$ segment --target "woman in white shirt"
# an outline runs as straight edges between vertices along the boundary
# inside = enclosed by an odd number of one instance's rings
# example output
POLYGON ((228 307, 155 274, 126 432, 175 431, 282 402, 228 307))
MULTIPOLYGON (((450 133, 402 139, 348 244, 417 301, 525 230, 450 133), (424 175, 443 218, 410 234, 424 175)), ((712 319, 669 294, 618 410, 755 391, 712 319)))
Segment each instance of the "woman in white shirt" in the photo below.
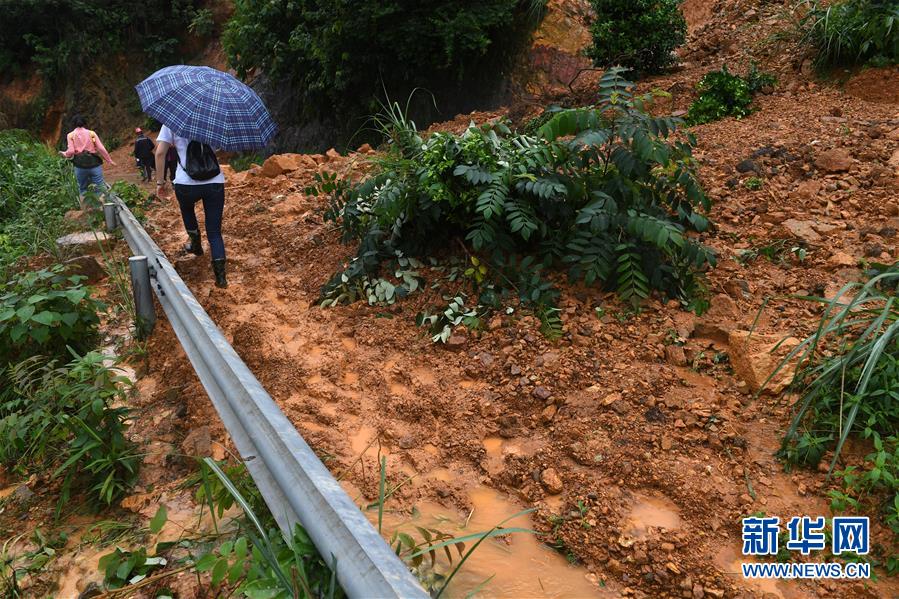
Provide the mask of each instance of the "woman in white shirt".
MULTIPOLYGON (((194 180, 186 173, 188 139, 175 135, 167 126, 163 125, 157 138, 155 156, 157 173, 164 173, 165 159, 169 147, 174 146, 178 156, 178 164, 173 183, 175 194, 189 241, 183 250, 198 256, 204 253, 195 208, 196 202, 202 200, 205 218, 205 227, 212 257, 212 264, 216 287, 227 287, 225 249, 221 230, 224 204, 224 176, 221 172, 210 179, 201 181, 194 180)), ((170 197, 165 178, 156 181, 157 196, 164 199, 170 197)))

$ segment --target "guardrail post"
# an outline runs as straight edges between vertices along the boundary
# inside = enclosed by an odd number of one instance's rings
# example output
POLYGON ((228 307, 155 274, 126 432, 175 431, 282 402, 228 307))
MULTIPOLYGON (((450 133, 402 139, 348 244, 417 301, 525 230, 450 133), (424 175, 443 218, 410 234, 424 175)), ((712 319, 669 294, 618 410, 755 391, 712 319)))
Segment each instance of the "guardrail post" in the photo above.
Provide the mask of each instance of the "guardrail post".
POLYGON ((156 321, 156 317, 152 294, 152 290, 149 273, 148 260, 146 256, 138 255, 129 258, 129 264, 135 311, 135 319, 136 335, 139 340, 144 340, 152 331, 156 321))
POLYGON ((105 223, 107 232, 112 232, 118 227, 118 221, 115 204, 107 202, 103 204, 103 210, 105 219, 105 223))

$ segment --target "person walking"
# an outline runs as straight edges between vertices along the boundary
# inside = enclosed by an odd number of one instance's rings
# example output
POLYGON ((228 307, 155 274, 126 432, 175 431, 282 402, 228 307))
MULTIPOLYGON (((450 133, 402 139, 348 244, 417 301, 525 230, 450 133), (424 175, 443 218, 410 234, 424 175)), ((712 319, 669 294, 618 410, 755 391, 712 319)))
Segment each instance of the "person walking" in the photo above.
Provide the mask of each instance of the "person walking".
MULTIPOLYGON (((224 189, 225 179, 216 162, 212 172, 216 173, 207 179, 194 179, 188 173, 189 164, 188 147, 195 144, 190 151, 212 152, 207 145, 195 142, 174 134, 167 126, 163 125, 158 135, 155 156, 157 173, 164 172, 167 151, 174 146, 177 158, 177 166, 173 184, 175 195, 189 240, 184 248, 184 252, 200 256, 204 253, 195 208, 197 201, 203 202, 205 227, 212 257, 212 266, 216 287, 227 288, 226 269, 226 259, 222 227, 223 213, 225 197, 224 189)), ((157 197, 168 200, 169 194, 166 180, 156 180, 157 197)))
POLYGON ((92 187, 96 189, 98 193, 105 193, 108 188, 104 179, 102 166, 104 161, 111 165, 115 164, 100 139, 95 132, 86 128, 87 123, 84 117, 80 115, 75 115, 72 120, 73 130, 67 134, 67 150, 59 152, 62 156, 72 161, 79 190, 81 204, 84 209, 84 196, 92 187))
POLYGON ((141 128, 139 127, 134 130, 137 135, 134 146, 134 155, 138 162, 141 172, 143 182, 151 182, 155 165, 155 145, 151 139, 145 136, 141 128))

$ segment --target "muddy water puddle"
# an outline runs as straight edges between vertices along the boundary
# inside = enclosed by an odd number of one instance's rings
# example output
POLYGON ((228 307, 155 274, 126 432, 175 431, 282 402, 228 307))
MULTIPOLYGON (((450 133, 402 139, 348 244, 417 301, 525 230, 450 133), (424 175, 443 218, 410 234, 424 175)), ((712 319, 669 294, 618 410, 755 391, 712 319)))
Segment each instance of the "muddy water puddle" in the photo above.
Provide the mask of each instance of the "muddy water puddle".
MULTIPOLYGON (((462 598, 480 587, 476 597, 545 598, 617 597, 621 595, 590 580, 595 578, 583 568, 571 565, 559 554, 539 542, 536 536, 528 533, 517 533, 506 537, 485 540, 474 552, 453 580, 444 597, 462 598)), ((487 487, 478 487, 469 493, 473 511, 464 515, 433 502, 417 503, 412 515, 385 512, 383 534, 389 540, 395 531, 408 533, 418 540, 422 538, 415 526, 435 529, 456 537, 487 531, 523 510, 503 495, 487 487)), ((504 526, 530 529, 533 523, 527 513, 506 522, 504 526)), ((453 568, 441 552, 435 570, 446 576, 453 568)), ((429 473, 428 477, 441 478, 452 474, 442 469, 429 473)), ((370 511, 366 513, 373 523, 377 525, 377 513, 370 511)), ((468 541, 465 548, 471 547, 474 541, 468 541)), ((458 554, 454 551, 454 559, 458 560, 458 554)))
POLYGON ((714 561, 719 570, 733 579, 737 585, 767 596, 774 596, 783 599, 800 599, 813 596, 802 591, 795 582, 785 580, 781 581, 773 579, 758 579, 744 578, 741 569, 741 563, 751 559, 744 557, 736 548, 726 545, 716 556, 714 561))
POLYGON ((676 505, 666 498, 641 495, 634 495, 635 503, 627 516, 626 529, 628 535, 638 539, 647 538, 653 529, 660 529, 670 531, 678 529, 683 525, 676 505))

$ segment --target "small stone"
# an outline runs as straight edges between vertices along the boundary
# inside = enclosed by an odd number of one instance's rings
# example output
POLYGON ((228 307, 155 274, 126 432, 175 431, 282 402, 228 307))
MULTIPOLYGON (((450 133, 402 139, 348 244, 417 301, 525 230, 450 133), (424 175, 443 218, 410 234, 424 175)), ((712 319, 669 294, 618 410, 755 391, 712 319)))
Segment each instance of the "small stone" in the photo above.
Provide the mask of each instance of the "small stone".
POLYGON ((329 162, 342 159, 342 157, 334 148, 330 148, 332 149, 327 150, 325 154, 329 162))
POLYGON ((666 563, 666 569, 675 574, 680 574, 680 570, 678 566, 672 562, 670 562, 670 561, 666 563))
POLYGON ((13 491, 10 498, 13 502, 21 506, 28 506, 34 499, 36 495, 26 484, 22 484, 13 491))
POLYGON ((532 395, 536 398, 544 401, 549 399, 552 395, 551 391, 542 386, 536 386, 532 392, 532 395))
POLYGON ((541 420, 545 423, 550 423, 554 418, 556 414, 558 409, 555 404, 549 404, 542 410, 541 415, 541 420))
POLYGON ((858 261, 851 256, 843 252, 837 252, 833 253, 828 260, 828 265, 835 268, 846 267, 851 267, 856 265, 858 261))
POLYGON ((759 173, 761 172, 757 164, 753 160, 747 159, 742 161, 735 166, 736 170, 741 173, 754 172, 759 173))
POLYGON ((692 595, 693 599, 703 599, 705 595, 704 589, 702 585, 697 583, 693 585, 692 591, 692 595))
POLYGON ((602 401, 602 405, 607 407, 623 399, 621 393, 614 392, 605 396, 602 401))
POLYGON ((663 436, 660 442, 661 449, 666 451, 671 449, 673 445, 671 438, 667 436, 663 436))
POLYGON ((561 493, 564 488, 563 483, 557 471, 553 468, 548 468, 543 470, 540 476, 541 481, 548 492, 554 495, 561 493))
POLYGON ((85 282, 90 285, 94 284, 102 280, 108 276, 106 271, 99 263, 95 257, 89 255, 85 255, 66 260, 63 264, 68 274, 79 275, 85 277, 85 282))
POLYGON ((201 426, 190 431, 181 444, 182 453, 188 456, 199 457, 206 457, 211 456, 212 446, 211 432, 209 426, 201 426))
POLYGON ((830 173, 846 172, 850 169, 853 163, 851 155, 845 150, 838 148, 828 150, 819 154, 815 160, 815 166, 824 171, 830 173))
POLYGON ((679 345, 667 345, 665 348, 665 352, 668 363, 677 366, 685 366, 687 363, 687 359, 683 347, 679 345))
POLYGON ((465 347, 467 343, 467 339, 465 336, 453 334, 447 340, 445 344, 446 348, 453 351, 460 351, 465 347))
POLYGON ((358 153, 368 154, 373 152, 374 151, 371 146, 371 145, 367 143, 363 143, 357 150, 358 153))

